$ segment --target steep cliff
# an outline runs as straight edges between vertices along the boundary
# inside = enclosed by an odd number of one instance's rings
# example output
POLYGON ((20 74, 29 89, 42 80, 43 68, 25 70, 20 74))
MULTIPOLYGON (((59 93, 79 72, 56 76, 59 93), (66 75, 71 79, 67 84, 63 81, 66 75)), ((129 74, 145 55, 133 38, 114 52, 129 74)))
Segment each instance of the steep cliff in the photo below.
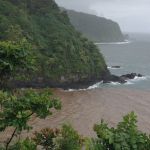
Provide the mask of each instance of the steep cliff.
POLYGON ((115 22, 111 20, 109 20, 105 18, 80 12, 73 11, 71 10, 67 10, 68 14, 72 24, 73 24, 75 28, 86 36, 86 37, 95 42, 119 42, 124 41, 124 37, 118 24, 115 22))

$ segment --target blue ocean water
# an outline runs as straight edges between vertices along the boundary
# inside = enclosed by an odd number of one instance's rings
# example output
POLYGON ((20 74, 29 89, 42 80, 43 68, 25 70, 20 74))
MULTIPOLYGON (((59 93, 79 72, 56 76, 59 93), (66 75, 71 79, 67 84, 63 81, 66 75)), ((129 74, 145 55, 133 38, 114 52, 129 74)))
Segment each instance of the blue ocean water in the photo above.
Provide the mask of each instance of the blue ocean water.
POLYGON ((107 43, 97 44, 104 56, 107 63, 109 70, 110 68, 111 73, 117 75, 121 75, 129 73, 139 73, 145 76, 142 78, 136 78, 133 80, 129 80, 127 83, 127 84, 122 85, 117 83, 113 83, 105 85, 103 85, 99 83, 93 86, 102 87, 100 86, 117 87, 124 87, 140 89, 145 89, 149 90, 150 88, 150 35, 148 34, 130 34, 130 42, 120 43, 115 43, 105 44, 107 43), (115 65, 122 67, 118 69, 112 69, 111 66, 117 66, 115 65))

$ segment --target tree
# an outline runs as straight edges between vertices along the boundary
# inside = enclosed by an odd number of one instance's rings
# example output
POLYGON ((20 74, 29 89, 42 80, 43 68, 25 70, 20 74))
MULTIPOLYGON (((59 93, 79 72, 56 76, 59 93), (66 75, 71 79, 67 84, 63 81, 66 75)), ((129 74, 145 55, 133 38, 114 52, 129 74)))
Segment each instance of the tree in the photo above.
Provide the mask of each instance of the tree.
POLYGON ((29 119, 31 118, 34 113, 35 115, 36 113, 37 117, 44 118, 53 113, 49 110, 52 108, 59 109, 61 108, 61 104, 59 100, 59 99, 54 98, 51 92, 48 92, 50 91, 46 89, 46 90, 38 92, 32 89, 29 89, 24 91, 22 90, 16 91, 15 93, 11 94, 7 92, 0 91, 0 102, 1 106, 0 117, 0 131, 4 131, 7 127, 14 127, 14 130, 10 138, 6 143, 6 150, 8 149, 10 144, 12 140, 16 135, 21 134, 21 131, 26 130, 30 130, 31 128, 28 124, 29 119))

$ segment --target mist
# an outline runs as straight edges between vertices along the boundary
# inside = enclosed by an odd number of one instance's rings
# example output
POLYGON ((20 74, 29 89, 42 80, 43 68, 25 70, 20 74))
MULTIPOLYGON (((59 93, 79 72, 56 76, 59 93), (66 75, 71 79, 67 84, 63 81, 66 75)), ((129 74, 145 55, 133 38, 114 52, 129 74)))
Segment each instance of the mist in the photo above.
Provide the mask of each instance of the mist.
POLYGON ((59 6, 62 6, 68 9, 72 9, 74 10, 88 13, 103 17, 114 20, 114 21, 118 22, 123 32, 150 33, 150 18, 149 20, 150 14, 150 0, 81 0, 56 0, 59 6))

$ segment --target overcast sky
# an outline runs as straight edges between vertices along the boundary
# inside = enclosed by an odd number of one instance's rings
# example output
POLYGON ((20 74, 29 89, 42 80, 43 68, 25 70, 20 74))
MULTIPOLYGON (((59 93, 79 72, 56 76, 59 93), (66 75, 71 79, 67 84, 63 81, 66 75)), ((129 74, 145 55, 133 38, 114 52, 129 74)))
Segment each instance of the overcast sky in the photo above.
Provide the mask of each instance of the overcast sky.
POLYGON ((118 22, 120 24, 121 28, 124 32, 149 32, 150 34, 150 0, 56 0, 56 1, 59 5, 69 9, 73 9, 79 11, 86 12, 94 14, 108 18, 118 22))

